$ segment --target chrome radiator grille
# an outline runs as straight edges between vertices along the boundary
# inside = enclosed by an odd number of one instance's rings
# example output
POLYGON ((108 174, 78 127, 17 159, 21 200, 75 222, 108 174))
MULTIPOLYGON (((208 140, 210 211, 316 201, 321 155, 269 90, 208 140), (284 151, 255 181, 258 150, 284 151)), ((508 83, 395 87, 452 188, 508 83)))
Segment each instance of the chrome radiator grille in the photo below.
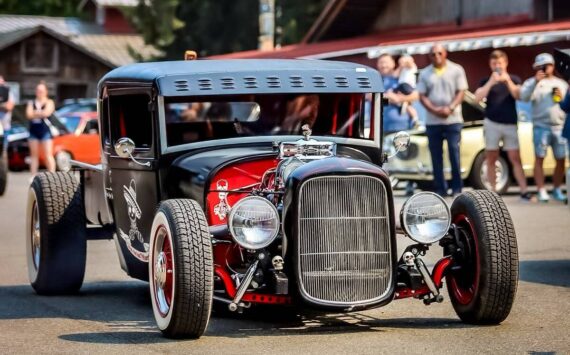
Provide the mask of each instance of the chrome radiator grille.
POLYGON ((299 196, 298 245, 297 245, 300 288, 304 295, 316 302, 352 305, 367 303, 383 298, 389 290, 392 272, 391 267, 389 213, 386 189, 382 181, 376 178, 362 175, 351 176, 328 176, 309 179, 300 187, 299 196))

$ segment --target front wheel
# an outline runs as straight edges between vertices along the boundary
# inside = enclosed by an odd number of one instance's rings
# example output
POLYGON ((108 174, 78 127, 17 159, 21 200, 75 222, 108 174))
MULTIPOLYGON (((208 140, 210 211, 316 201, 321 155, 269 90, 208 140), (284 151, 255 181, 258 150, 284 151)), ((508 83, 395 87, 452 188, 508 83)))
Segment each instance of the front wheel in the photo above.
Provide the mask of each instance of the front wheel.
POLYGON ((454 266, 446 276, 448 292, 454 308, 459 317, 466 323, 479 324, 497 324, 503 321, 509 315, 516 293, 518 281, 518 254, 516 236, 511 217, 504 202, 496 193, 488 191, 471 191, 460 195, 454 200, 451 209, 454 224, 458 227, 457 249, 453 255, 454 261, 454 266))
POLYGON ((213 260, 211 239, 207 222, 205 216, 200 207, 195 201, 184 199, 172 199, 161 203, 155 215, 151 231, 149 267, 149 283, 154 317, 159 328, 166 337, 173 338, 198 338, 204 333, 210 317, 213 293, 213 260))

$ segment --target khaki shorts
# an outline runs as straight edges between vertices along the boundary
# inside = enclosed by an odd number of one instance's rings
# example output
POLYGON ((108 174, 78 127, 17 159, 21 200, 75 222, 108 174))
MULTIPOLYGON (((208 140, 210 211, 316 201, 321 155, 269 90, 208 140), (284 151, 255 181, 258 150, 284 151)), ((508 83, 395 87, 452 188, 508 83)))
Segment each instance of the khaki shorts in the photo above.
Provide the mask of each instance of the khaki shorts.
POLYGON ((518 128, 516 124, 503 124, 492 121, 486 118, 484 121, 484 128, 485 150, 500 150, 500 143, 502 140, 502 148, 507 151, 512 150, 519 150, 518 128))

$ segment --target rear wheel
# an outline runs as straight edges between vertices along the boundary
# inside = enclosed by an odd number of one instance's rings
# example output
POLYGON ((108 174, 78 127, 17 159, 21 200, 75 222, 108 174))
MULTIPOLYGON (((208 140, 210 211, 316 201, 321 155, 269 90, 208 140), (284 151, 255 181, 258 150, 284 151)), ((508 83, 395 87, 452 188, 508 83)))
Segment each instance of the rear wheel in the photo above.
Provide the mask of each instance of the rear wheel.
POLYGON ((65 294, 77 292, 82 284, 84 276, 86 259, 86 223, 80 184, 71 173, 40 173, 34 179, 29 189, 26 231, 28 269, 29 279, 32 286, 38 294, 65 294))
POLYGON ((208 226, 205 216, 200 207, 194 200, 176 199, 162 202, 155 215, 151 231, 149 270, 150 288, 154 317, 159 328, 166 337, 175 338, 199 338, 206 329, 210 317, 213 293, 213 261, 211 240, 208 226))
POLYGON ((4 150, 4 152, 0 151, 0 196, 2 196, 5 192, 6 187, 7 183, 8 173, 8 161, 7 154, 4 150))
POLYGON ((516 237, 511 217, 502 199, 495 193, 488 191, 473 191, 459 195, 453 202, 451 209, 453 221, 459 230, 458 245, 459 251, 453 254, 454 258, 454 267, 446 276, 447 285, 450 298, 457 314, 464 322, 476 324, 497 324, 503 321, 509 314, 515 297, 518 281, 518 254, 516 237))

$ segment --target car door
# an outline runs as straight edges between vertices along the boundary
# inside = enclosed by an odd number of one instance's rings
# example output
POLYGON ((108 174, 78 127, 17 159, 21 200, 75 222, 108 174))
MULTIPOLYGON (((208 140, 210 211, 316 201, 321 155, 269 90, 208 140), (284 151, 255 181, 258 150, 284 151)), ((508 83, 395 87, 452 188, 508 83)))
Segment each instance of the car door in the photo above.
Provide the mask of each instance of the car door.
POLYGON ((157 144, 154 133, 157 127, 156 114, 152 108, 152 93, 150 87, 125 90, 108 89, 108 100, 109 138, 105 137, 103 141, 105 159, 107 167, 106 188, 106 193, 112 201, 112 209, 115 223, 117 240, 122 252, 127 273, 136 278, 148 280, 148 267, 149 235, 156 207, 158 203, 157 172, 157 144), (120 157, 115 149, 115 144, 122 138, 130 138, 134 143, 134 150, 131 157, 120 157))

